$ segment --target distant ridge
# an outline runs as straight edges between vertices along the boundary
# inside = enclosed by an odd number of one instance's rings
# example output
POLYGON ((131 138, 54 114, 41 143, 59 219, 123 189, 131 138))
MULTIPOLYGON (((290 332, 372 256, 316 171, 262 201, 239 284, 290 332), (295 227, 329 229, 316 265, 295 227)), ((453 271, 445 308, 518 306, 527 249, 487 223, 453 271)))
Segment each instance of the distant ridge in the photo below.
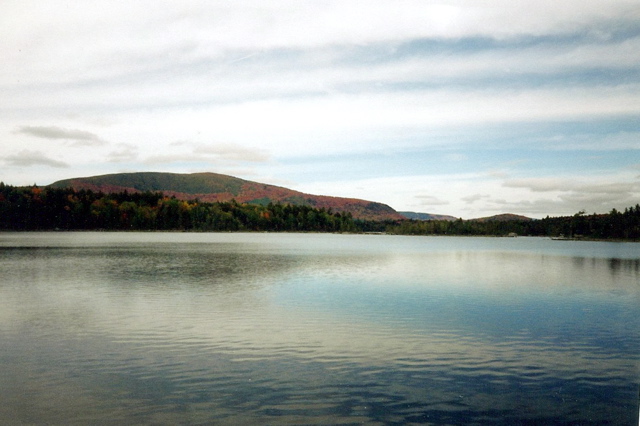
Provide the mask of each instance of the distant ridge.
POLYGON ((174 196, 179 199, 188 200, 198 199, 203 202, 223 202, 235 200, 240 203, 267 204, 271 202, 298 205, 306 205, 316 208, 331 209, 335 212, 347 212, 352 214, 354 218, 370 220, 383 220, 387 219, 400 220, 406 218, 386 204, 358 199, 307 194, 282 187, 255 182, 217 173, 200 173, 186 174, 151 172, 137 172, 135 173, 123 173, 66 179, 55 182, 48 186, 56 188, 72 188, 76 190, 89 190, 110 193, 127 191, 131 193, 144 192, 161 192, 168 196, 174 196))
POLYGON ((399 213, 406 218, 416 220, 440 220, 453 221, 458 219, 453 216, 424 213, 405 211, 401 211, 397 213, 399 213))
POLYGON ((472 221, 484 222, 493 221, 499 221, 503 222, 510 221, 532 221, 533 219, 525 216, 512 214, 500 214, 493 216, 473 219, 469 219, 472 221))

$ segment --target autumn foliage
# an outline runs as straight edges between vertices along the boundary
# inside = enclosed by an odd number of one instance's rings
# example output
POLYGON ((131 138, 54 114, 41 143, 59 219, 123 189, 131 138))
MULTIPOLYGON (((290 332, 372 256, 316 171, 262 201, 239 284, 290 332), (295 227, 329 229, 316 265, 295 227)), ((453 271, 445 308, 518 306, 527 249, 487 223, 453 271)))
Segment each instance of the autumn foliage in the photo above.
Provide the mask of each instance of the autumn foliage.
POLYGON ((234 200, 227 202, 201 202, 197 200, 188 201, 166 196, 159 192, 132 193, 124 192, 107 194, 90 190, 77 190, 65 188, 13 187, 0 183, 0 229, 9 230, 182 230, 205 231, 301 231, 348 232, 358 230, 350 213, 334 213, 329 209, 270 203, 266 205, 239 203, 234 200))

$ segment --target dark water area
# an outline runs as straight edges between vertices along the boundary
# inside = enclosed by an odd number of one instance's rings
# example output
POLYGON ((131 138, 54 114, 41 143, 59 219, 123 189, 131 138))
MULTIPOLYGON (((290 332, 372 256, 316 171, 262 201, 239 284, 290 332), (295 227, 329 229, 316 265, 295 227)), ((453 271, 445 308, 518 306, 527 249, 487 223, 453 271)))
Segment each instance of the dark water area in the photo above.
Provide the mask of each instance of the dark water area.
POLYGON ((478 238, 305 234, 83 233, 0 233, 0 424, 295 424, 638 425, 640 378, 640 244, 560 241, 537 238, 478 238))

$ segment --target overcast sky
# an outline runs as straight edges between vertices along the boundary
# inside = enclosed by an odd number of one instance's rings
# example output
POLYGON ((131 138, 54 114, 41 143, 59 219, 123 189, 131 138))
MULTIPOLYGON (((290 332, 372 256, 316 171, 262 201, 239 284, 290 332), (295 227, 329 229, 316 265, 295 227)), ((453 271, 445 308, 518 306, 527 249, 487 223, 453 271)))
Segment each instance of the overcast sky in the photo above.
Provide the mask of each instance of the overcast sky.
POLYGON ((534 217, 569 215, 581 211, 602 213, 640 203, 640 2, 636 0, 597 0, 303 1, 110 1, 2 0, 0 14, 0 180, 12 185, 49 184, 59 179, 129 171, 216 172, 317 194, 360 198, 387 203, 395 209, 444 214, 470 218, 509 212, 534 217))

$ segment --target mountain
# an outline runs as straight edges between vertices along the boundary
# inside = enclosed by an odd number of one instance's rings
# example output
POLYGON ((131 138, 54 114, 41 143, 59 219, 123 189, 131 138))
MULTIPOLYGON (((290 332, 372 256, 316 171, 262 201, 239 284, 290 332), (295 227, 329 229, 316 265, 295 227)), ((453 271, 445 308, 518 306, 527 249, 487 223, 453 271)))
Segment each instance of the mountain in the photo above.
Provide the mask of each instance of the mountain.
POLYGON ((406 218, 388 206, 381 203, 356 199, 307 194, 282 187, 245 180, 227 175, 212 173, 200 173, 186 174, 147 172, 123 173, 61 180, 49 185, 55 188, 64 188, 71 187, 78 191, 82 189, 110 193, 127 191, 131 193, 144 192, 161 192, 168 196, 174 196, 179 199, 188 200, 198 199, 203 202, 223 202, 235 200, 240 203, 266 204, 270 202, 297 205, 306 205, 316 208, 331 209, 336 212, 350 212, 354 218, 372 220, 382 220, 389 219, 400 220, 406 218))
POLYGON ((503 222, 510 221, 532 221, 533 219, 528 217, 519 215, 511 214, 500 214, 495 216, 485 217, 481 218, 471 219, 471 221, 485 222, 492 221, 499 221, 503 222))
POLYGON ((402 212, 398 212, 406 218, 416 220, 445 220, 450 221, 457 220, 457 218, 452 216, 444 215, 440 215, 427 213, 423 213, 404 211, 400 211, 402 212))

